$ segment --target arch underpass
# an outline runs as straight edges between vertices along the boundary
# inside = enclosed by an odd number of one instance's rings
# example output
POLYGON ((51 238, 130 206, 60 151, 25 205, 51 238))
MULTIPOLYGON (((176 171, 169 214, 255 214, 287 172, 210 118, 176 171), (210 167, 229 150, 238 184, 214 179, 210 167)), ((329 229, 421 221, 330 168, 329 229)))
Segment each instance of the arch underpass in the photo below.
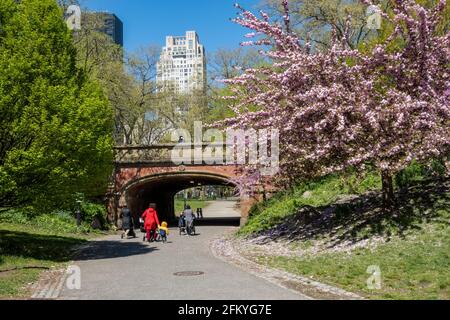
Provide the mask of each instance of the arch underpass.
POLYGON ((135 216, 135 219, 138 219, 138 214, 143 212, 148 207, 151 202, 157 205, 158 214, 161 220, 171 221, 175 218, 174 203, 174 196, 181 191, 200 185, 204 186, 211 185, 229 186, 231 187, 235 186, 233 182, 229 180, 226 176, 205 172, 173 172, 156 174, 143 177, 130 182, 125 188, 125 198, 128 205, 135 216))
MULTIPOLYGON (((114 178, 114 182, 108 194, 108 206, 109 220, 120 227, 120 208, 126 204, 130 207, 135 219, 147 208, 150 203, 155 203, 161 220, 171 221, 175 218, 174 205, 174 197, 179 192, 199 185, 206 186, 211 185, 228 186, 232 187, 239 173, 239 167, 234 165, 216 164, 211 165, 204 162, 200 164, 188 163, 179 165, 170 160, 170 152, 176 145, 171 143, 151 146, 116 147, 116 156, 114 178)), ((244 196, 239 201, 241 216, 241 224, 246 221, 249 210, 255 199, 244 196)))

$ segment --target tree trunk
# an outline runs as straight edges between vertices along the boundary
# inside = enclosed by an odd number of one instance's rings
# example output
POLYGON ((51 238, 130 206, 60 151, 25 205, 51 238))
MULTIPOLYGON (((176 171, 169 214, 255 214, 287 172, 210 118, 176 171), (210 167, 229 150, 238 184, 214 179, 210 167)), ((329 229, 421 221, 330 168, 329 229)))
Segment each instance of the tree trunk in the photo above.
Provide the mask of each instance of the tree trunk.
POLYGON ((386 171, 382 171, 382 183, 383 203, 384 207, 387 209, 391 208, 393 206, 395 198, 394 194, 393 177, 390 172, 386 171))

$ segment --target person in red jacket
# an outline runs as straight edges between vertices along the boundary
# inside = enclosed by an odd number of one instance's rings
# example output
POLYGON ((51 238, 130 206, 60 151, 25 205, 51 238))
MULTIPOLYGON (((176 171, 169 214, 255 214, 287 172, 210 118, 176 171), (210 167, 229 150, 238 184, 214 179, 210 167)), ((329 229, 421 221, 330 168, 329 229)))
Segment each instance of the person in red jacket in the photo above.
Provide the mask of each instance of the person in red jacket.
POLYGON ((155 240, 156 240, 157 234, 157 229, 160 225, 160 224, 157 213, 155 209, 157 207, 153 204, 150 204, 149 208, 143 213, 142 218, 144 221, 144 228, 146 231, 146 236, 148 241, 155 240), (153 239, 151 239, 151 235, 153 231, 153 239))

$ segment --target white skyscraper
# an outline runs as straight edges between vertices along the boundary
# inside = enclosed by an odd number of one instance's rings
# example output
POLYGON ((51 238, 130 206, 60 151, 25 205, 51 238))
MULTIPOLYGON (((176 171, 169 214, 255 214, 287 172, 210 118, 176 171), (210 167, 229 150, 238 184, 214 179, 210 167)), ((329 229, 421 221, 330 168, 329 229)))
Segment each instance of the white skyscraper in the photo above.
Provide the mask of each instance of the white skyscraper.
POLYGON ((157 81, 162 91, 169 90, 173 90, 179 93, 191 93, 196 90, 206 90, 206 60, 204 47, 200 44, 198 34, 194 31, 187 31, 185 36, 166 36, 166 45, 163 49, 157 67, 157 81))

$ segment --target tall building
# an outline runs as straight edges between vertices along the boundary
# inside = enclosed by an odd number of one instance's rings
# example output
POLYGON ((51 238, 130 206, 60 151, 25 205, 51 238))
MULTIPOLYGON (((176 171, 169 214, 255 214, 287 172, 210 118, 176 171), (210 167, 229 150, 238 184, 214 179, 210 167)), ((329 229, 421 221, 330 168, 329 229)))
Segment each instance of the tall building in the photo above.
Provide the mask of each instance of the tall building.
POLYGON ((110 36, 114 42, 115 43, 123 47, 123 23, 115 14, 104 12, 99 12, 95 14, 98 15, 104 22, 104 26, 99 30, 102 32, 110 36))
POLYGON ((157 65, 157 82, 162 91, 172 90, 178 93, 191 93, 196 90, 206 90, 206 59, 204 46, 200 43, 198 35, 195 31, 187 31, 185 36, 166 36, 166 46, 163 47, 160 59, 157 65))
MULTIPOLYGON (((110 36, 114 43, 123 47, 123 23, 115 14, 107 12, 101 12, 83 11, 81 17, 81 27, 88 25, 88 27, 96 26, 95 27, 96 30, 110 36), (96 21, 90 23, 91 20, 96 21)), ((69 5, 62 2, 59 3, 65 13, 67 19, 66 12, 69 5)))

